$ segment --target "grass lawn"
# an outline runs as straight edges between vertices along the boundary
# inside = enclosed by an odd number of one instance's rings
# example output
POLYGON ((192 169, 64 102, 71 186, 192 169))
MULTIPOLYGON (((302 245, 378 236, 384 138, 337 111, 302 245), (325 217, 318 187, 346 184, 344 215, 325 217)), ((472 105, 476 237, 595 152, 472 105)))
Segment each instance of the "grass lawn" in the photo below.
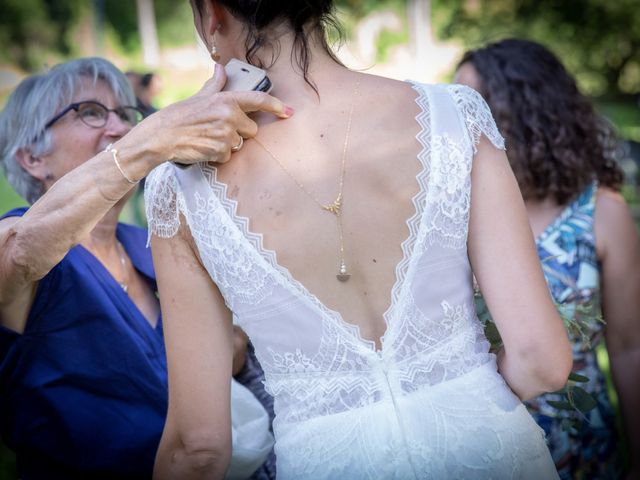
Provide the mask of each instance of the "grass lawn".
POLYGON ((0 214, 2 214, 9 210, 13 208, 27 205, 27 202, 19 196, 7 182, 6 179, 2 173, 0 173, 0 214))

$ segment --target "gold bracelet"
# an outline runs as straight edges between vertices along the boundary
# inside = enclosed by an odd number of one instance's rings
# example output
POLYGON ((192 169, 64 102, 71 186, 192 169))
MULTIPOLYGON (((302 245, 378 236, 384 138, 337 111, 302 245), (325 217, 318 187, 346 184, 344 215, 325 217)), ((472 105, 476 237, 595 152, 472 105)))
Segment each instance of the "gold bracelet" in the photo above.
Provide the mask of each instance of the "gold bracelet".
POLYGON ((134 185, 138 183, 138 181, 134 181, 129 178, 124 171, 121 166, 118 159, 117 155, 118 153, 117 149, 113 148, 113 144, 111 143, 106 147, 104 151, 111 153, 114 162, 117 168, 124 179, 130 184, 134 185))

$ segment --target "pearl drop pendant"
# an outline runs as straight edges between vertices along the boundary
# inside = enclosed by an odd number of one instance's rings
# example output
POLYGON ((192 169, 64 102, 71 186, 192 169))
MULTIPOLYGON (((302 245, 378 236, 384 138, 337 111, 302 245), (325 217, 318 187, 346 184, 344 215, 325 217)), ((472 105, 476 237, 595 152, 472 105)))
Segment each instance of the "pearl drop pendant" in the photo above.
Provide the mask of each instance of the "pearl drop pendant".
POLYGON ((351 275, 347 273, 347 269, 346 264, 342 261, 339 269, 339 273, 335 277, 341 282, 345 282, 349 279, 351 275))

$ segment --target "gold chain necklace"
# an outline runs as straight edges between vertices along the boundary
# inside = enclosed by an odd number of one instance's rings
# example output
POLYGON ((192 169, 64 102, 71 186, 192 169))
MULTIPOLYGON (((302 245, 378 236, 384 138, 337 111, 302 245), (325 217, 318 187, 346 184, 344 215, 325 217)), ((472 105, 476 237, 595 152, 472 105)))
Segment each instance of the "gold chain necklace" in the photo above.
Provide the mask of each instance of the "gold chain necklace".
POLYGON ((351 105, 349 113, 342 153, 341 164, 341 171, 339 181, 338 195, 332 203, 324 204, 300 182, 278 158, 275 154, 256 138, 254 139, 274 160, 302 191, 318 205, 321 209, 334 215, 337 221, 339 237, 339 264, 338 273, 335 277, 341 282, 346 282, 351 276, 348 272, 344 256, 344 240, 342 218, 343 194, 343 189, 346 170, 346 155, 348 147, 355 101, 358 91, 359 82, 357 82, 354 91, 354 100, 351 105))

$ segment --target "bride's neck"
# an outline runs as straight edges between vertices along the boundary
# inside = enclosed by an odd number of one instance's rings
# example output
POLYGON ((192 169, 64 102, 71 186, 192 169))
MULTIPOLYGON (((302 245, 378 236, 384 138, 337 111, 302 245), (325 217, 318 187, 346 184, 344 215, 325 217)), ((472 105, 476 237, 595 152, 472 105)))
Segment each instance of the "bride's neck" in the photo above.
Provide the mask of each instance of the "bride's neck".
MULTIPOLYGON (((256 58, 260 59, 266 69, 273 86, 271 93, 286 103, 290 101, 292 105, 309 102, 318 103, 318 94, 322 95, 324 90, 328 91, 336 84, 337 76, 349 71, 333 59, 315 35, 307 36, 308 60, 308 68, 306 74, 306 82, 303 66, 298 60, 300 58, 299 45, 295 41, 295 34, 290 30, 272 33, 270 46, 262 47, 256 54, 256 58), (311 85, 316 86, 317 93, 311 85)), ((244 59, 244 41, 236 44, 240 47, 235 53, 236 58, 244 59)))

